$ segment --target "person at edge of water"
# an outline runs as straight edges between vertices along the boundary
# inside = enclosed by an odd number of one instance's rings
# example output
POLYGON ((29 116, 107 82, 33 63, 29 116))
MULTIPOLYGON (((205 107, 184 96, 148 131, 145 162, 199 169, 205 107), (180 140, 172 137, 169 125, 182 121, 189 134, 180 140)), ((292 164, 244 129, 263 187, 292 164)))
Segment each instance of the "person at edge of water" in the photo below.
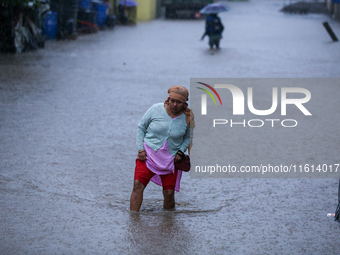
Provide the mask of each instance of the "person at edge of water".
POLYGON ((210 50, 213 50, 213 46, 215 45, 217 50, 218 49, 221 47, 219 47, 220 41, 222 37, 222 33, 224 29, 224 27, 220 19, 215 12, 211 14, 209 14, 206 19, 205 32, 201 38, 202 41, 207 34, 209 36, 209 40, 210 50))
POLYGON ((175 190, 179 192, 182 171, 175 168, 174 163, 180 160, 184 156, 184 152, 191 147, 190 129, 195 127, 192 111, 188 107, 187 100, 188 102, 189 92, 185 87, 176 85, 168 89, 169 95, 165 102, 155 104, 148 109, 138 124, 136 141, 138 149, 138 155, 136 163, 133 188, 130 200, 130 211, 139 211, 143 200, 143 192, 150 180, 155 183, 163 187, 164 205, 164 209, 173 209, 175 206, 175 190))

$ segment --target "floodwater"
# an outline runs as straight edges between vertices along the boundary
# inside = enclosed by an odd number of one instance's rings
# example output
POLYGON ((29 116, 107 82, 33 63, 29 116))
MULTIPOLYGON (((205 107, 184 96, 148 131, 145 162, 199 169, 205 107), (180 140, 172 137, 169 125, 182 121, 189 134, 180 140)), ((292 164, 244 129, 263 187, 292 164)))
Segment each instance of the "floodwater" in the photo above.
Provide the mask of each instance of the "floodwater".
POLYGON ((282 1, 227 2, 232 10, 221 15, 225 30, 220 51, 210 54, 207 43, 199 40, 204 31, 204 20, 157 20, 141 23, 134 27, 117 27, 112 31, 101 31, 97 34, 79 36, 76 41, 48 41, 45 49, 16 55, 4 54, 0 56, 0 188, 1 201, 0 220, 0 254, 267 254, 340 254, 340 225, 326 214, 334 212, 337 204, 338 179, 192 179, 187 172, 183 174, 180 193, 176 193, 176 210, 163 211, 161 187, 151 184, 146 188, 141 213, 129 213, 129 200, 132 188, 136 153, 135 137, 137 124, 144 113, 152 104, 165 100, 169 86, 179 84, 189 87, 190 79, 202 77, 268 78, 339 77, 340 55, 340 44, 332 42, 321 22, 328 21, 336 34, 340 37, 340 24, 323 15, 286 15, 277 11, 282 7, 282 1))

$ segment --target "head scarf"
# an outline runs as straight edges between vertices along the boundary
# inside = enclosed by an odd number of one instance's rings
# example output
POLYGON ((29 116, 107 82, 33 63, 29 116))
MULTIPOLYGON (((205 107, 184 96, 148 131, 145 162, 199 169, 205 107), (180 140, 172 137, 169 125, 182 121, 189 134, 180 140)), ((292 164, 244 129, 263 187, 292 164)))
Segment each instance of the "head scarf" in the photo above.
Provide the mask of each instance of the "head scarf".
POLYGON ((185 87, 177 85, 176 86, 172 86, 172 87, 168 89, 169 97, 180 101, 185 102, 189 100, 189 94, 188 90, 185 87))
MULTIPOLYGON (((189 100, 189 94, 188 90, 184 87, 179 85, 177 85, 170 87, 168 90, 169 95, 168 99, 164 102, 168 103, 169 98, 174 98, 172 99, 178 100, 184 103, 189 100)), ((186 117, 187 125, 190 127, 194 127, 195 125, 194 119, 194 115, 192 111, 187 107, 187 103, 186 105, 182 110, 186 117)))
MULTIPOLYGON (((188 126, 192 128, 195 127, 194 115, 191 109, 190 110, 187 106, 186 100, 187 102, 189 99, 189 94, 188 90, 184 87, 179 85, 174 85, 176 86, 173 86, 168 89, 169 96, 165 103, 168 103, 169 99, 170 98, 174 98, 172 99, 178 100, 186 104, 184 108, 183 107, 183 112, 186 116, 186 121, 188 126)), ((188 150, 188 151, 190 155, 190 150, 192 146, 192 138, 188 150)))

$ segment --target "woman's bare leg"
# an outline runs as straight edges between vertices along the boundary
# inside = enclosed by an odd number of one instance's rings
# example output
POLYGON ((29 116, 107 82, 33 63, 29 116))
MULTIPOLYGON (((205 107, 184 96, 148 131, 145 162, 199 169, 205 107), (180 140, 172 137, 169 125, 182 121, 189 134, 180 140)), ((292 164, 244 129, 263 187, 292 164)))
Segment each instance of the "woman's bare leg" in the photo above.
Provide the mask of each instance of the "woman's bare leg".
POLYGON ((143 192, 145 188, 145 186, 138 180, 134 180, 134 184, 133 189, 130 200, 130 211, 139 211, 140 208, 143 200, 143 192))
POLYGON ((175 206, 175 199, 174 197, 175 191, 170 189, 166 189, 168 190, 163 190, 164 200, 164 209, 173 209, 175 206))

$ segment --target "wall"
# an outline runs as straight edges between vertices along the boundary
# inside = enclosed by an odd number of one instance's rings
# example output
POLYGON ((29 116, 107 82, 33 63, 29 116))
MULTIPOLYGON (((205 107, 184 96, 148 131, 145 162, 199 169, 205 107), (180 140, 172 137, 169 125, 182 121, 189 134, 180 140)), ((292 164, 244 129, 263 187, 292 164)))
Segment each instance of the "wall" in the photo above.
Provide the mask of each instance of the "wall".
POLYGON ((156 16, 156 12, 157 0, 136 0, 137 3, 138 1, 137 12, 137 20, 140 21, 146 21, 154 19, 156 16))

